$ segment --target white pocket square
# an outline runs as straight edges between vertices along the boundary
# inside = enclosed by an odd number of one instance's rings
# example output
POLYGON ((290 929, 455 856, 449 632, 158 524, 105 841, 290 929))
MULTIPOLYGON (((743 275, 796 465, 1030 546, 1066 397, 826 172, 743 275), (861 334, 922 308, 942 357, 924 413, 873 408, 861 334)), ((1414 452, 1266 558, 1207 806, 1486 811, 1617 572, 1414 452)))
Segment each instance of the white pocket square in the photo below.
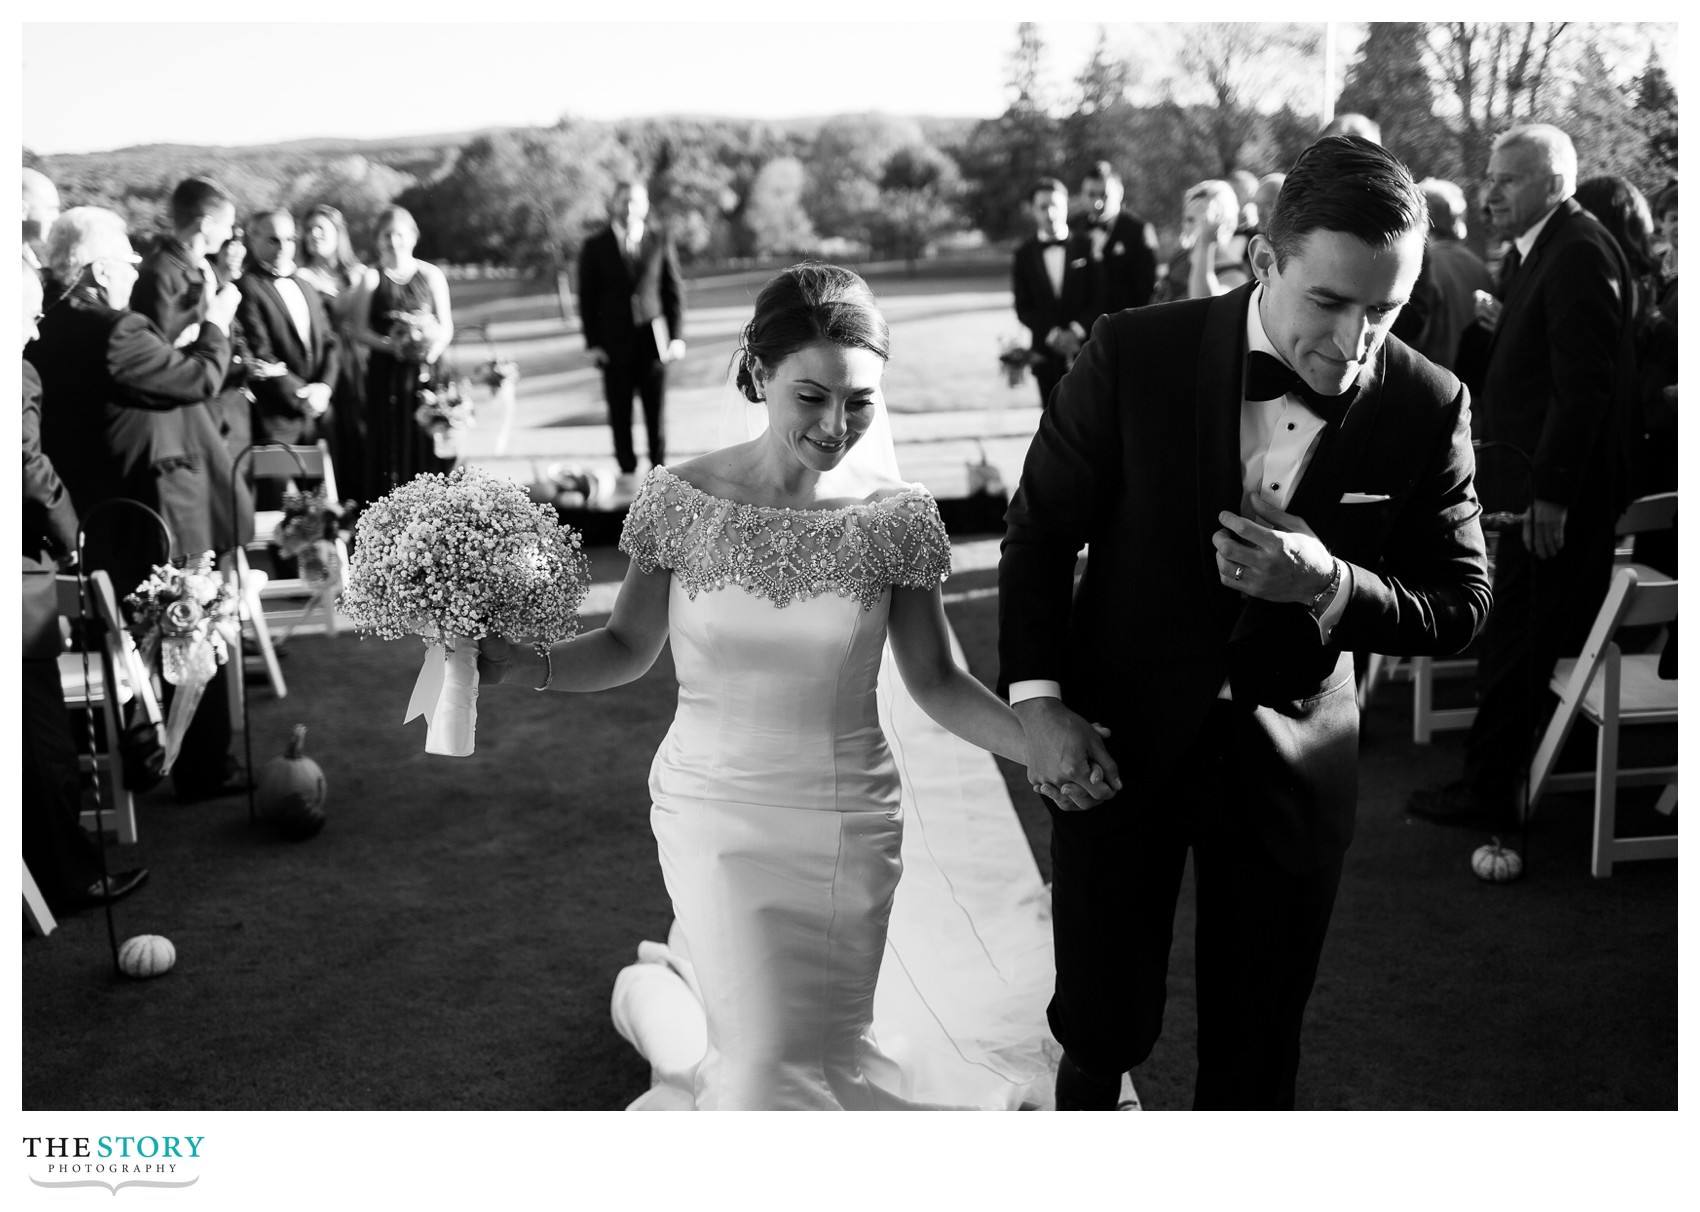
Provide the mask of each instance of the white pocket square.
POLYGON ((1342 496, 1339 503, 1343 505, 1374 503, 1384 502, 1390 499, 1390 494, 1378 494, 1355 492, 1346 492, 1342 496))

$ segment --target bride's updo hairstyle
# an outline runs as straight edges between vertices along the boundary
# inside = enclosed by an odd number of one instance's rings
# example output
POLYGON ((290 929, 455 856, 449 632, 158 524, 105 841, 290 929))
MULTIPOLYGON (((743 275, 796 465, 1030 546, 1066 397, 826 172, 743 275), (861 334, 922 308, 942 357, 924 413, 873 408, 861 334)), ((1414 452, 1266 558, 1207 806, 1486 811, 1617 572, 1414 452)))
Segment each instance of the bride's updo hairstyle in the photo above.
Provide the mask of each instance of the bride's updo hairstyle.
POLYGON ((885 360, 889 357, 889 329, 866 282, 852 271, 832 265, 807 263, 787 268, 765 285, 757 299, 754 314, 742 333, 742 347, 737 354, 736 386, 749 402, 760 401, 754 374, 757 363, 771 370, 803 347, 823 341, 841 346, 865 348, 885 360))

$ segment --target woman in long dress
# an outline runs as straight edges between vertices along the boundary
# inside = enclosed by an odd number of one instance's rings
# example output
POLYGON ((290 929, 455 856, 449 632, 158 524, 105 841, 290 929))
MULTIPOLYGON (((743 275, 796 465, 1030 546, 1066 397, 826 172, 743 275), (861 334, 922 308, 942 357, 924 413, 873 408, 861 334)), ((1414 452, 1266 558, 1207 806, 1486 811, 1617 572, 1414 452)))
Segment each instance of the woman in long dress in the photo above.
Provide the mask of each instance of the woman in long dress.
POLYGON ((365 384, 366 418, 366 493, 375 498, 422 472, 446 472, 454 461, 435 456, 431 437, 414 419, 421 393, 435 384, 438 363, 453 334, 448 285, 440 268, 412 256, 418 239, 418 227, 408 210, 391 206, 380 216, 376 234, 379 264, 368 272, 351 303, 354 338, 369 350, 365 384))
POLYGON ((302 237, 297 275, 315 287, 326 304, 339 344, 338 372, 329 415, 331 452, 341 495, 357 500, 366 500, 365 461, 364 379, 367 367, 367 348, 353 338, 354 318, 353 305, 358 301, 368 270, 354 255, 343 214, 336 207, 322 203, 310 207, 301 219, 302 237))
POLYGON ((676 921, 707 1015, 708 1048, 694 1078, 697 1109, 877 1109, 905 1107, 902 1076, 873 1037, 874 998, 901 861, 900 779, 879 721, 876 686, 887 636, 904 684, 928 715, 972 744, 1025 762, 1025 740, 1013 712, 953 660, 939 589, 949 564, 949 540, 926 489, 891 479, 855 482, 848 456, 875 424, 887 347, 887 327, 860 277, 834 266, 806 265, 786 271, 764 288, 746 332, 737 386, 768 413, 765 433, 673 468, 652 468, 631 507, 620 545, 632 560, 607 626, 541 655, 499 639, 481 641, 480 676, 557 690, 590 691, 641 677, 670 640, 679 683, 678 713, 650 768, 651 820, 676 921))

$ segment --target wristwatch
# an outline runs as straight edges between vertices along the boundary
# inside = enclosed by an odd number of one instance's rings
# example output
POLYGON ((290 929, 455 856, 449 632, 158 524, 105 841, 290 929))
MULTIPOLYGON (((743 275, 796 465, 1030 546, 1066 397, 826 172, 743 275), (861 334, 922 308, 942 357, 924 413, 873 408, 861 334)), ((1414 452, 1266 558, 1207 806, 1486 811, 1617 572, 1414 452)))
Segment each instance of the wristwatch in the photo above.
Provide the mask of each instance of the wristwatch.
POLYGON ((1342 574, 1341 564, 1337 556, 1333 561, 1333 567, 1332 574, 1328 583, 1322 591, 1315 595, 1310 604, 1309 609, 1314 616, 1320 617, 1330 603, 1333 597, 1339 590, 1342 574))

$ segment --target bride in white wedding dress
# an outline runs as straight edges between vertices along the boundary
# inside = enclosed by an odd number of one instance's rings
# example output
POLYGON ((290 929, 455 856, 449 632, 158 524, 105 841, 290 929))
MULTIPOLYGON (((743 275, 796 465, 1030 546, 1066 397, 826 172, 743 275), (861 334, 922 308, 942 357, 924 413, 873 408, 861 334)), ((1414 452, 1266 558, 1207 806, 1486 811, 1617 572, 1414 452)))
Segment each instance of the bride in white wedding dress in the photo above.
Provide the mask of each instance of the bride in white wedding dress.
MULTIPOLYGON (((951 960, 919 942, 881 992, 881 1019, 905 1022, 901 1065, 876 1042, 876 995, 902 862, 903 784, 876 693, 887 644, 910 697, 930 718, 971 744, 1025 763, 1024 735, 1012 711, 959 665, 938 590, 949 569, 949 539, 926 489, 875 475, 847 458, 879 416, 888 329, 862 279, 837 267, 805 264, 784 272, 763 289, 746 332, 737 386, 768 413, 763 434, 672 468, 653 468, 632 504, 620 545, 632 561, 607 626, 539 655, 497 639, 481 643, 480 674, 491 683, 533 672, 540 689, 587 691, 620 685, 644 674, 670 640, 679 684, 677 715, 650 768, 651 818, 676 927, 706 1019, 706 1051, 692 1074, 697 1109, 888 1109, 929 1106, 1006 1106, 1046 1068, 1042 1006, 1047 987, 1010 987, 1018 1019, 1036 1005, 1029 1041, 958 1040, 960 1012, 1007 1014, 1010 1008, 949 1005, 949 972, 915 972, 951 960)), ((982 946, 974 923, 938 921, 938 935, 967 948, 982 946)), ((952 917, 952 889, 935 875, 933 913, 952 917)))

